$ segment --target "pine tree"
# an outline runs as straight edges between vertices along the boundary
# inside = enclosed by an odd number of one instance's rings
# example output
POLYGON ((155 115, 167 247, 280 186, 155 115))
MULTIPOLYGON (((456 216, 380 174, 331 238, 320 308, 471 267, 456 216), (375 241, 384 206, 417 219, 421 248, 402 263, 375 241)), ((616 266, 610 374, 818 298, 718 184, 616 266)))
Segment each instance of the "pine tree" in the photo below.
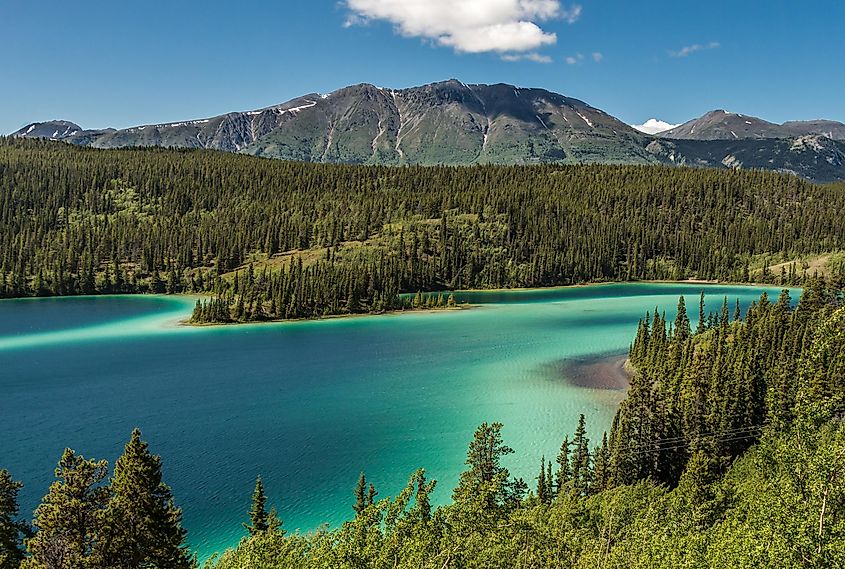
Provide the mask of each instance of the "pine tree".
POLYGON ((161 458, 150 452, 148 443, 142 441, 140 430, 136 428, 116 463, 110 487, 111 493, 103 516, 104 524, 95 548, 95 558, 104 567, 126 569, 139 569, 149 567, 163 567, 178 569, 194 567, 185 542, 186 531, 181 527, 182 513, 174 504, 170 489, 162 482, 161 458))
POLYGON ((264 486, 260 475, 256 480, 254 491, 252 497, 251 507, 249 512, 250 522, 243 524, 251 536, 261 532, 267 531, 269 527, 269 516, 266 509, 266 496, 264 486))
POLYGON ((16 569, 25 555, 21 546, 21 536, 24 532, 25 528, 24 524, 16 519, 19 513, 19 508, 17 499, 19 491, 24 485, 20 482, 13 480, 9 472, 4 469, 0 469, 0 569, 16 569))
POLYGON ((416 481, 416 494, 414 498, 414 507, 411 514, 418 520, 426 522, 431 521, 431 494, 437 484, 437 479, 427 483, 425 476, 425 470, 419 469, 414 474, 412 480, 416 481))
POLYGON ((604 432, 601 445, 595 449, 594 453, 595 459, 594 459, 592 484, 590 488, 590 493, 593 494, 601 492, 608 488, 610 480, 610 453, 608 443, 607 434, 604 432))
POLYGON ((88 569, 98 569, 104 565, 92 561, 92 552, 100 533, 103 515, 110 491, 101 484, 107 475, 107 461, 86 460, 70 449, 65 449, 55 472, 57 478, 36 510, 34 524, 37 533, 26 542, 28 557, 21 566, 25 569, 88 569))

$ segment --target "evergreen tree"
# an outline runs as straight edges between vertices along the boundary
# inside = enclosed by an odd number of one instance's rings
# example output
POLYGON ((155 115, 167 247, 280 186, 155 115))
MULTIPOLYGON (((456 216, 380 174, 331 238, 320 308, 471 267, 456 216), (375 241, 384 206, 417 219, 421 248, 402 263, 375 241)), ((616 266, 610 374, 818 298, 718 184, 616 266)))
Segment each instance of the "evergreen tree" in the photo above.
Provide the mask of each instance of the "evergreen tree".
POLYGON ((544 455, 541 459, 540 469, 537 478, 537 488, 536 493, 538 500, 542 503, 546 504, 550 502, 550 497, 547 493, 546 472, 546 465, 545 458, 544 455))
POLYGON ((355 490, 355 502, 353 509, 357 514, 361 514, 367 507, 369 503, 367 492, 367 483, 365 474, 361 471, 355 490))
POLYGON ((161 458, 150 452, 148 443, 142 441, 140 429, 135 428, 123 452, 116 462, 110 487, 111 493, 102 516, 104 523, 94 550, 96 559, 104 568, 137 569, 151 567, 190 568, 194 565, 185 543, 185 530, 181 527, 182 513, 174 504, 170 489, 162 482, 161 458))
POLYGON ((453 493, 453 497, 456 502, 469 501, 482 497, 487 509, 493 509, 506 503, 509 497, 509 471, 500 464, 503 457, 514 452, 511 448, 504 444, 501 433, 502 424, 497 422, 491 423, 484 422, 476 429, 473 439, 469 446, 466 463, 470 468, 461 474, 459 483, 453 493))
POLYGON ((571 479, 571 471, 569 458, 570 448, 568 437, 565 437, 556 460, 558 467, 556 479, 557 492, 562 492, 571 479))
POLYGON ((683 296, 681 296, 678 303, 676 321, 675 319, 674 328, 675 336, 679 342, 685 341, 691 334, 690 324, 686 309, 685 301, 683 296))
POLYGON ((700 294, 699 308, 698 325, 697 323, 696 333, 699 334, 705 330, 706 326, 705 301, 705 294, 703 289, 700 294))
POLYGON ((54 482, 35 512, 34 526, 37 531, 34 536, 26 541, 27 556, 21 567, 28 569, 99 569, 105 566, 91 557, 101 529, 104 510, 108 501, 109 489, 101 484, 107 475, 107 461, 86 460, 70 449, 65 449, 54 475, 59 479, 54 482))
POLYGON ((573 450, 571 473, 573 489, 580 495, 586 495, 589 490, 591 475, 591 470, 589 447, 589 440, 586 434, 585 417, 581 413, 579 420, 573 439, 574 452, 573 450))
POLYGON ((18 494, 23 484, 13 479, 8 471, 0 468, 0 569, 16 569, 25 555, 21 546, 21 537, 24 533, 25 527, 23 523, 17 519, 19 511, 18 500, 18 494))
POLYGON ((266 509, 266 496, 264 486, 260 476, 257 477, 253 494, 249 514, 250 522, 243 524, 250 534, 254 535, 260 532, 267 531, 269 527, 269 515, 266 509))

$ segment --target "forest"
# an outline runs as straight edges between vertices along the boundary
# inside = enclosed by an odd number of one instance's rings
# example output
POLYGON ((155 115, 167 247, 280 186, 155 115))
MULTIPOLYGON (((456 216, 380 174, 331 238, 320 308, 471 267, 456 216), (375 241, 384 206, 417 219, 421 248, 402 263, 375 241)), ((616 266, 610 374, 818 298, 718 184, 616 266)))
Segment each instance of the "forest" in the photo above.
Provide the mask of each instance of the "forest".
POLYGON ((687 168, 618 166, 444 167, 399 168, 292 163, 219 152, 157 149, 96 150, 47 141, 0 138, 0 297, 128 293, 196 293, 205 296, 193 317, 197 323, 316 317, 409 308, 405 293, 561 285, 603 281, 705 279, 799 285, 815 274, 825 274, 838 283, 845 279, 845 192, 842 187, 813 185, 794 176, 758 171, 722 171, 687 168))
MULTIPOLYGON (((350 495, 350 520, 335 529, 288 533, 284 527, 284 499, 270 506, 261 478, 257 479, 251 507, 244 510, 244 536, 239 545, 206 561, 204 569, 361 568, 726 567, 845 567, 845 301, 842 289, 814 277, 796 303, 785 290, 776 300, 763 295, 743 314, 725 301, 713 312, 702 295, 694 328, 682 296, 677 319, 668 323, 662 314, 645 314, 629 352, 635 371, 627 397, 602 441, 589 441, 583 415, 571 436, 564 436, 558 456, 538 459, 537 477, 529 481, 511 476, 502 460, 515 451, 505 444, 505 426, 495 422, 480 424, 468 448, 465 470, 447 505, 433 507, 430 496, 435 486, 422 469, 411 474, 407 486, 396 495, 385 497, 362 475, 350 495)), ((136 429, 109 477, 106 461, 88 460, 68 448, 58 464, 55 480, 29 524, 20 518, 15 498, 22 484, 0 469, 0 569, 195 567, 197 563, 186 547, 180 512, 161 476, 161 458, 153 454, 136 429)))

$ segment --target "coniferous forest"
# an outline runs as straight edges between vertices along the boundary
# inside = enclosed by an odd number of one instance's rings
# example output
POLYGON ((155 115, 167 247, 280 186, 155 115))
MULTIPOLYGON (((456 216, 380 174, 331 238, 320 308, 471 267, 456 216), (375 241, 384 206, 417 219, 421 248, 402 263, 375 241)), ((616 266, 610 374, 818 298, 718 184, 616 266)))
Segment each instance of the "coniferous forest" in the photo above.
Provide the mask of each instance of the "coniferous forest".
MULTIPOLYGON (((244 537, 239 546, 208 561, 208 569, 354 568, 845 567, 845 264, 837 255, 845 243, 844 188, 812 185, 789 176, 768 173, 606 166, 560 167, 389 168, 295 164, 203 151, 137 150, 98 151, 45 142, 4 139, 0 144, 0 282, 4 296, 156 292, 213 292, 195 311, 200 322, 305 317, 452 304, 447 289, 547 285, 604 280, 704 278, 803 285, 801 299, 762 297, 747 310, 701 297, 698 307, 679 302, 678 317, 670 321, 661 313, 644 314, 630 348, 632 382, 608 434, 589 441, 585 422, 562 427, 559 454, 537 458, 537 477, 517 479, 505 468, 506 456, 523 450, 507 447, 507 424, 481 424, 469 444, 465 470, 447 505, 435 506, 430 499, 436 483, 418 469, 395 497, 372 485, 364 473, 350 493, 350 519, 340 527, 306 534, 286 531, 284 497, 269 500, 259 477, 252 498, 244 496, 244 537), (793 259, 829 254, 828 276, 817 276, 793 259), (400 292, 434 291, 402 298, 400 292)), ((59 459, 55 479, 31 519, 17 507, 21 481, 0 469, 0 569, 165 569, 197 566, 187 546, 178 503, 162 478, 162 461, 135 430, 114 467, 67 450, 59 459)))
POLYGON ((117 293, 208 293, 193 317, 199 323, 311 317, 401 309, 410 303, 398 294, 472 288, 531 287, 620 280, 697 278, 799 285, 817 270, 797 260, 814 255, 829 255, 829 272, 841 279, 845 272, 845 194, 839 186, 816 186, 792 176, 755 171, 737 172, 661 167, 574 166, 394 168, 290 163, 215 152, 154 149, 96 150, 39 140, 1 139, 0 148, 0 297, 117 293))

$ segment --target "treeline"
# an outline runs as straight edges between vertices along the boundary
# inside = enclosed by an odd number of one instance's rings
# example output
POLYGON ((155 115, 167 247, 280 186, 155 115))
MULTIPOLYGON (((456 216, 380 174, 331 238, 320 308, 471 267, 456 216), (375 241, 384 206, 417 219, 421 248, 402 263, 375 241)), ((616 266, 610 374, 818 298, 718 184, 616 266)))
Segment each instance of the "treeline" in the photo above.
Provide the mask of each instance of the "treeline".
POLYGON ((394 168, 290 163, 215 152, 154 149, 97 150, 46 141, 0 138, 0 297, 153 292, 162 293, 205 292, 228 304, 231 319, 304 317, 394 309, 396 294, 471 288, 530 287, 613 280, 705 278, 739 282, 764 280, 798 286, 811 274, 795 263, 773 271, 766 267, 799 258, 845 249, 845 193, 837 186, 816 186, 791 176, 755 171, 740 172, 662 167, 584 166, 394 168), (254 280, 246 280, 249 265, 254 265, 254 280))
MULTIPOLYGON (((600 567, 665 568, 688 567, 779 568, 845 566, 845 300, 841 290, 814 278, 796 305, 785 292, 774 302, 764 294, 744 315, 726 302, 708 313, 704 298, 699 304, 699 321, 693 330, 683 299, 671 324, 662 314, 650 314, 641 323, 630 354, 637 370, 628 396, 615 417, 610 435, 594 445, 587 437, 583 416, 556 456, 542 459, 534 481, 512 477, 502 462, 513 450, 505 444, 500 423, 482 423, 469 446, 465 468, 447 506, 433 507, 430 495, 436 485, 419 469, 398 496, 382 498, 363 473, 349 498, 354 517, 337 529, 289 534, 283 527, 284 500, 270 511, 262 480, 257 481, 242 543, 207 562, 208 569, 357 568, 487 568, 600 567)), ((136 430, 109 484, 103 484, 107 465, 65 452, 50 491, 36 511, 35 532, 19 521, 15 498, 19 486, 7 472, 0 472, 0 562, 2 569, 22 567, 73 567, 104 568, 181 567, 191 561, 184 548, 179 513, 160 477, 160 459, 151 455, 136 430), (65 552, 69 563, 50 561, 55 551, 65 552)))

